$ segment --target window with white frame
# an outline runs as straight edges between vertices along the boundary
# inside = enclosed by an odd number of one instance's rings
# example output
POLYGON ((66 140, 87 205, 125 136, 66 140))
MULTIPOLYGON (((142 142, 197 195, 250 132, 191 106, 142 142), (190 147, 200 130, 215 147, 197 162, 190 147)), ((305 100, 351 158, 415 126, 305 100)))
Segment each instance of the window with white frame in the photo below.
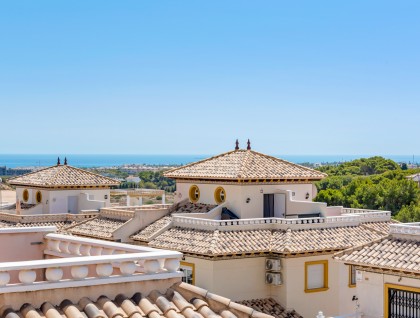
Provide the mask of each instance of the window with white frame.
POLYGON ((305 262, 305 292, 317 292, 324 291, 328 289, 328 260, 322 260, 318 261, 305 262))
POLYGON ((180 266, 180 270, 183 274, 182 279, 183 282, 194 285, 195 283, 195 266, 193 263, 181 262, 180 266))

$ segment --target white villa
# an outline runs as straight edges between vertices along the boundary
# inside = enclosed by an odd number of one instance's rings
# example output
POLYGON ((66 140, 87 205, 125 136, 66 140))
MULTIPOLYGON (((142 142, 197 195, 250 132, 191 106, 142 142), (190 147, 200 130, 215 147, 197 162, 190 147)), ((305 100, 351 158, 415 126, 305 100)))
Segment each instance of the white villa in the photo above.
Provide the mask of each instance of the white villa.
POLYGON ((270 298, 290 313, 297 312, 304 317, 313 317, 320 309, 328 316, 355 313, 358 307, 354 268, 333 259, 335 253, 387 237, 391 221, 391 212, 335 207, 328 207, 325 203, 311 202, 317 191, 312 182, 322 179, 325 175, 314 170, 253 151, 249 146, 247 150, 238 149, 195 163, 168 171, 165 175, 177 181, 176 204, 102 208, 98 217, 66 226, 64 230, 72 235, 97 238, 183 252, 181 266, 184 281, 223 295, 235 301, 245 301, 255 299, 265 299, 262 308, 270 298))
POLYGON ((98 211, 102 208, 110 205, 110 187, 119 185, 119 181, 67 165, 67 159, 65 159, 63 166, 58 158, 57 165, 43 169, 21 176, 10 179, 10 184, 16 186, 16 190, 18 205, 16 208, 17 213, 26 214, 55 214, 68 213, 75 214, 84 211, 98 211), (22 206, 21 210, 18 206, 22 206))

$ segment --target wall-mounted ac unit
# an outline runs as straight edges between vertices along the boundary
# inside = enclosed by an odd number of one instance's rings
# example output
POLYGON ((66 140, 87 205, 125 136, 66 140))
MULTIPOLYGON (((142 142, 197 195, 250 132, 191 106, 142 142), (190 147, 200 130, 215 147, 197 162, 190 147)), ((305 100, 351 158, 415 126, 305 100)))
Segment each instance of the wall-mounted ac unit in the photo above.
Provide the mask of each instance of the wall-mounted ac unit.
POLYGON ((281 273, 266 273, 265 276, 265 280, 266 284, 276 285, 280 285, 282 284, 282 280, 281 273))
POLYGON ((281 270, 281 263, 280 259, 266 259, 265 266, 266 271, 271 271, 276 272, 281 270))

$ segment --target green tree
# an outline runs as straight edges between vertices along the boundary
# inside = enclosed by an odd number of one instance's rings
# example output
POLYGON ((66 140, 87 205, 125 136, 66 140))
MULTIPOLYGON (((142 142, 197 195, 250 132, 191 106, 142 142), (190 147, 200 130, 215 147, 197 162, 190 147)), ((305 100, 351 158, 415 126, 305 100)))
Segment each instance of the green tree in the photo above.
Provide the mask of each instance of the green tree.
POLYGON ((405 223, 410 222, 420 222, 420 205, 413 202, 409 205, 404 205, 396 217, 396 219, 400 221, 405 223))

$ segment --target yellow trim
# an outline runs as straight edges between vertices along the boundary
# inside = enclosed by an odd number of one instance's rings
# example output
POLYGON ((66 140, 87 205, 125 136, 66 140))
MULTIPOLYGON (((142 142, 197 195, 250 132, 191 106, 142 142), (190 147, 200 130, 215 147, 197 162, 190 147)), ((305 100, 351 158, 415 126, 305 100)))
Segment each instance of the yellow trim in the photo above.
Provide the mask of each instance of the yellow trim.
POLYGON ((305 290, 304 288, 305 293, 321 292, 329 289, 328 284, 328 260, 321 260, 317 261, 313 261, 305 262, 305 290), (324 266, 324 287, 312 289, 308 289, 308 267, 312 265, 317 265, 319 264, 323 264, 324 266))
POLYGON ((226 201, 226 192, 224 188, 220 186, 216 188, 214 192, 214 198, 216 203, 219 204, 220 204, 226 201), (224 197, 222 200, 221 195, 221 194, 223 190, 224 197))
POLYGON ((182 266, 191 267, 192 269, 192 285, 195 285, 195 265, 196 264, 192 263, 181 261, 180 264, 182 266))
POLYGON ((420 293, 420 288, 411 287, 407 286, 393 284, 385 283, 384 286, 384 316, 382 316, 386 318, 389 317, 388 307, 389 303, 387 302, 389 301, 388 297, 388 293, 390 288, 402 290, 411 292, 420 293))
POLYGON ((29 200, 29 191, 26 189, 25 188, 22 194, 23 201, 26 202, 29 200))
MULTIPOLYGON (((352 267, 353 269, 354 265, 349 265, 349 274, 348 287, 351 288, 355 288, 356 286, 356 284, 353 284, 352 281, 352 267)), ((356 276, 356 271, 355 274, 356 276)), ((356 281, 356 278, 355 279, 356 281)))
POLYGON ((199 201, 200 195, 200 191, 198 186, 196 185, 192 185, 189 190, 189 198, 192 203, 195 203, 199 201))
POLYGON ((35 199, 37 203, 41 203, 42 201, 42 195, 41 191, 37 191, 35 197, 35 199), (38 194, 39 196, 39 201, 38 198, 38 194))

